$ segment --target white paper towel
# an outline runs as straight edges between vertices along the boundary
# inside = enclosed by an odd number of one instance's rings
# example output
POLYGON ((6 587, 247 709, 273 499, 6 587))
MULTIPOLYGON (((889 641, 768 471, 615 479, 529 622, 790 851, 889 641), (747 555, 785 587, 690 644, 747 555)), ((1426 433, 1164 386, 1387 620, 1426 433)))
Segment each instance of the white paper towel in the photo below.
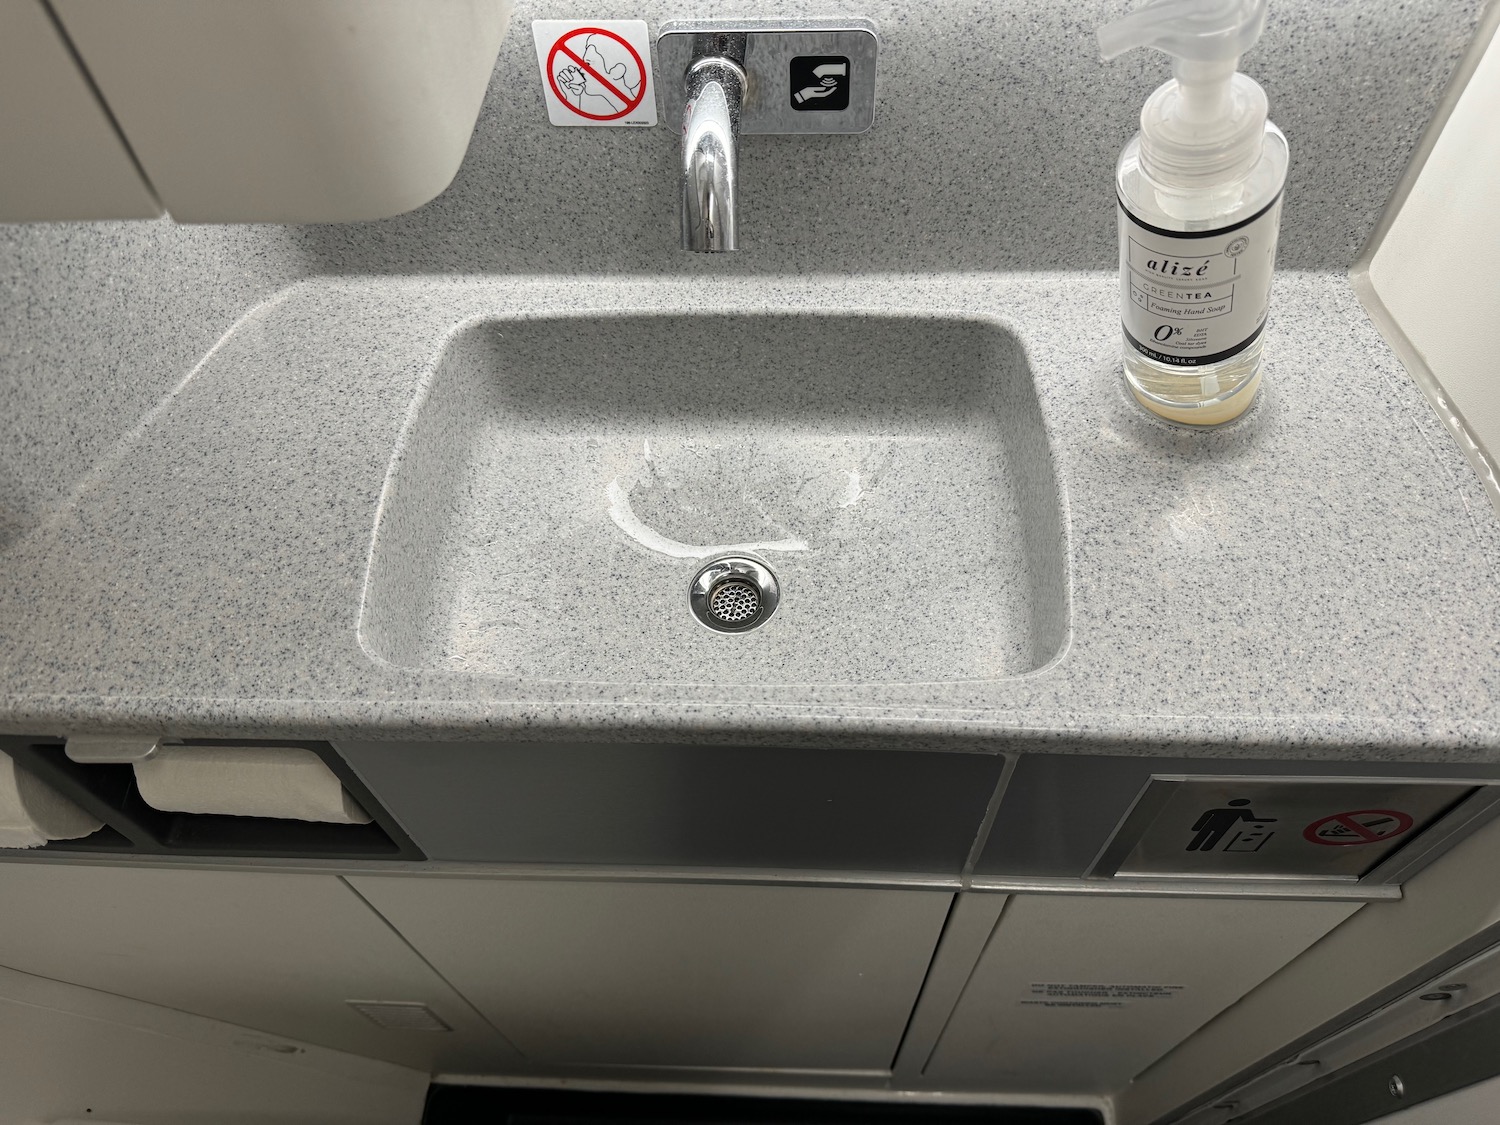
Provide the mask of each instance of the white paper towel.
POLYGON ((158 810, 191 813, 267 817, 309 821, 363 824, 372 820, 347 793, 331 769, 312 751, 293 747, 216 746, 208 747, 162 746, 152 759, 134 764, 137 783, 144 801, 158 810))
POLYGON ((23 769, 6 754, 0 754, 0 848, 35 848, 55 839, 74 839, 90 835, 102 827, 102 823, 42 780, 23 769))

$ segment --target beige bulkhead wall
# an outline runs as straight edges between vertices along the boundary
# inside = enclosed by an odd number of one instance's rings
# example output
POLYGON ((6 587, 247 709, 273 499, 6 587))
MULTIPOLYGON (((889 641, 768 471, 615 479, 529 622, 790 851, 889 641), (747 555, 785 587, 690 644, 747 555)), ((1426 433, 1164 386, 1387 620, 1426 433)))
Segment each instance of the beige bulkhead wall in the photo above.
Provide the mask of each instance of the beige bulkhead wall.
POLYGON ((1495 36, 1500 4, 1491 3, 1446 103, 1436 117, 1413 165, 1393 196, 1392 205, 1371 240, 1371 247, 1353 272, 1353 279, 1373 318, 1454 431, 1500 510, 1495 468, 1500 449, 1500 281, 1494 262, 1500 261, 1500 131, 1494 124, 1500 109, 1500 39, 1495 36))

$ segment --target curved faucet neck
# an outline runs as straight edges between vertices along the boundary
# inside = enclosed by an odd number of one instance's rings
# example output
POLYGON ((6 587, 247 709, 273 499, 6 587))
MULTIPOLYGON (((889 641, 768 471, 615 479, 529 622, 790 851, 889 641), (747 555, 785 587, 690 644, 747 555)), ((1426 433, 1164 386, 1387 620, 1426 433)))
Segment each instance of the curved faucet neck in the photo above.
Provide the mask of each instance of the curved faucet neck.
POLYGON ((684 77, 686 99, 683 122, 681 236, 683 249, 698 252, 723 252, 737 250, 737 204, 736 193, 740 112, 747 79, 742 63, 744 55, 744 35, 707 35, 700 49, 717 53, 699 55, 689 66, 684 77))

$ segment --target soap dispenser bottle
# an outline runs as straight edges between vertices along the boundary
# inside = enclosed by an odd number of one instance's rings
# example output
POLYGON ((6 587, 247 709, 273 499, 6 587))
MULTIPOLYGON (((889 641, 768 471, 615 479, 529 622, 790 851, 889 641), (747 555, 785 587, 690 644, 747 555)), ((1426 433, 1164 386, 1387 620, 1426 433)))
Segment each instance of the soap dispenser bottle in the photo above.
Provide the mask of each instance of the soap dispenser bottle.
POLYGON ((1239 57, 1257 41, 1265 25, 1266 0, 1150 0, 1145 5, 1097 31, 1101 54, 1109 60, 1137 47, 1153 47, 1173 57, 1173 79, 1153 91, 1141 111, 1140 130, 1123 149, 1116 170, 1124 363, 1127 385, 1137 400, 1159 416, 1187 424, 1214 425, 1236 418, 1248 407, 1260 387, 1262 350, 1288 157, 1286 138, 1267 118, 1267 98, 1259 84, 1237 71, 1239 57))

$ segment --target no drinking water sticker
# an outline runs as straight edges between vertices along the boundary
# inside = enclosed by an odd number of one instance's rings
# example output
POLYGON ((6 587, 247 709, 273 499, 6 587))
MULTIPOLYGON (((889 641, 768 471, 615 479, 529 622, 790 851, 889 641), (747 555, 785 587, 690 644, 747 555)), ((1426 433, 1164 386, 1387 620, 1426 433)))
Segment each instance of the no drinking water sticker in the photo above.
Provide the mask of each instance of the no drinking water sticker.
POLYGON ((649 37, 644 20, 602 20, 594 21, 534 20, 532 28, 550 123, 559 126, 654 126, 657 122, 649 37))
POLYGON ((1414 826, 1414 818, 1403 811, 1391 809, 1366 809, 1327 815, 1309 824, 1303 831, 1303 838, 1311 843, 1327 846, 1357 846, 1380 842, 1406 833, 1414 826))

